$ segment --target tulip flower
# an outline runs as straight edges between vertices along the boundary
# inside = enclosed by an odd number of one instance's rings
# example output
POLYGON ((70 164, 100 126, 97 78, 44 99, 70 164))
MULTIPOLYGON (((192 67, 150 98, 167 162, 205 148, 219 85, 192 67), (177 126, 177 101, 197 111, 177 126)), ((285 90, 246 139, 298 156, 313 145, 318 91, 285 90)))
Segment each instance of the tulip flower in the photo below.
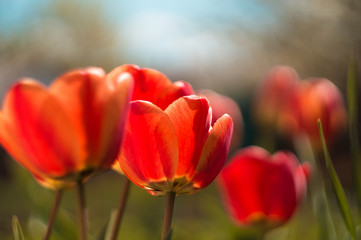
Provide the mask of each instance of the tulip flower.
POLYGON ((281 108, 279 118, 278 126, 281 131, 286 134, 295 137, 301 134, 307 134, 311 141, 314 147, 320 147, 319 135, 317 125, 317 119, 321 119, 323 124, 325 137, 328 142, 332 142, 346 127, 347 123, 347 115, 342 95, 337 87, 333 83, 326 79, 311 78, 307 80, 301 81, 299 85, 281 108))
MULTIPOLYGON (((134 87, 133 94, 131 100, 143 100, 148 101, 158 106, 163 110, 168 107, 168 105, 180 97, 194 94, 192 87, 189 83, 182 81, 177 81, 173 83, 168 79, 166 75, 154 69, 146 68, 141 69, 135 65, 126 64, 118 67, 113 70, 111 74, 117 75, 126 73, 131 75, 134 80, 134 87)), ((114 170, 121 174, 124 174, 117 161, 113 166, 114 170)), ((115 77, 112 79, 116 79, 115 77)))
MULTIPOLYGON (((154 69, 145 68, 141 69, 135 65, 130 65, 126 64, 118 67, 111 73, 117 75, 126 73, 131 75, 134 80, 134 88, 132 100, 142 100, 151 102, 163 110, 167 108, 167 106, 180 97, 194 94, 194 91, 189 83, 182 81, 178 81, 173 83, 162 73, 154 69)), ((125 207, 130 186, 129 180, 125 178, 124 186, 121 195, 117 213, 115 218, 110 237, 111 240, 116 239, 122 217, 125 207)), ((115 162, 113 166, 114 170, 121 174, 124 174, 118 162, 115 162)), ((126 124, 129 125, 130 121, 126 124)))
MULTIPOLYGON (((180 98, 173 102, 164 110, 147 101, 132 101, 130 108, 130 112, 123 145, 119 159, 120 166, 131 181, 154 195, 168 195, 168 202, 172 209, 175 194, 190 194, 206 187, 212 182, 222 168, 228 153, 233 127, 232 120, 229 115, 222 115, 211 128, 211 119, 212 113, 207 99, 193 95, 180 98)), ((163 239, 168 232, 170 226, 163 228, 163 239)))
MULTIPOLYGON (((117 74, 113 72, 107 75, 99 68, 88 68, 68 72, 56 79, 48 89, 38 82, 31 79, 25 79, 15 84, 8 92, 5 98, 0 116, 0 142, 12 157, 39 179, 42 184, 55 187, 62 186, 61 181, 77 182, 80 186, 82 180, 97 172, 110 168, 117 156, 120 148, 123 136, 123 131, 128 112, 128 108, 133 86, 133 77, 127 73, 117 74)), ((84 231, 81 239, 86 239, 84 231)))
POLYGON ((254 106, 253 107, 255 120, 265 128, 273 128, 276 124, 279 112, 281 106, 292 93, 293 89, 297 86, 299 81, 299 77, 295 70, 290 67, 286 66, 276 66, 269 71, 258 89, 253 102, 254 106))
POLYGON ((163 195, 169 192, 180 194, 193 193, 205 187, 212 182, 222 168, 228 152, 230 140, 232 133, 232 121, 229 115, 223 115, 211 128, 211 109, 207 99, 193 95, 180 98, 174 102, 164 111, 152 103, 145 101, 135 101, 131 103, 129 118, 119 162, 124 172, 134 183, 147 190, 154 195, 163 195))
POLYGON ((5 98, 0 116, 0 142, 13 158, 34 174, 44 179, 49 179, 74 181, 85 178, 97 171, 109 168, 118 154, 123 134, 123 128, 127 116, 129 99, 130 99, 133 81, 129 74, 106 76, 102 69, 96 68, 89 68, 69 72, 56 79, 48 89, 34 80, 26 79, 15 84, 8 92, 5 98), (118 81, 117 86, 112 83, 118 81))
POLYGON ((198 95, 206 97, 209 101, 212 108, 212 127, 217 119, 226 113, 230 115, 233 121, 234 125, 231 143, 230 146, 230 150, 237 147, 241 144, 241 140, 243 136, 243 126, 244 126, 242 114, 240 109, 237 103, 231 98, 217 93, 211 90, 204 89, 197 92, 198 95))
POLYGON ((262 148, 253 146, 241 150, 232 156, 228 164, 222 170, 217 180, 220 192, 225 206, 234 222, 238 225, 253 227, 259 227, 261 231, 281 225, 289 220, 300 203, 301 199, 306 195, 307 178, 310 174, 310 164, 298 164, 297 158, 290 152, 286 151, 280 151, 272 155, 262 148))

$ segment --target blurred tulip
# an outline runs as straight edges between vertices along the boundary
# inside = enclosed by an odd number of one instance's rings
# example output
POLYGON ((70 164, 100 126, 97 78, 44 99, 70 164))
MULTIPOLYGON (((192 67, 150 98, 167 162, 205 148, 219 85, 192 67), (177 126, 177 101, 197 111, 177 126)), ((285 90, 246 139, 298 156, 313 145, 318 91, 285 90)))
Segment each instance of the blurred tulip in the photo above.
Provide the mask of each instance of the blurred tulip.
POLYGON ((324 129, 325 138, 328 142, 332 142, 338 134, 345 130, 347 125, 347 114, 342 95, 337 87, 333 83, 326 79, 311 78, 307 80, 301 81, 299 85, 288 99, 283 105, 280 111, 278 127, 283 133, 295 137, 301 134, 307 134, 314 146, 320 146, 319 134, 316 120, 321 119, 324 129))
POLYGON ((221 172, 217 180, 219 188, 224 204, 235 223, 240 225, 259 228, 263 231, 280 225, 289 220, 302 199, 306 195, 307 178, 310 174, 310 164, 305 164, 299 165, 296 157, 290 152, 284 151, 280 151, 272 155, 262 148, 253 146, 241 150, 235 154, 221 172))
POLYGON ((216 121, 220 117, 225 114, 229 114, 233 121, 233 133, 231 142, 230 149, 234 149, 238 147, 241 143, 243 136, 243 129, 244 125, 241 111, 237 103, 231 98, 217 93, 211 90, 204 89, 197 92, 198 95, 206 97, 210 103, 210 105, 212 108, 212 127, 216 121))
POLYGON ((256 121, 264 127, 269 128, 274 128, 276 125, 280 107, 292 93, 293 90, 297 85, 299 81, 299 77, 294 69, 290 67, 286 66, 278 66, 271 69, 260 86, 255 96, 253 103, 253 113, 256 121))
MULTIPOLYGON (((156 70, 147 68, 140 69, 137 65, 130 65, 128 64, 117 67, 111 74, 118 75, 127 73, 133 76, 134 82, 134 88, 133 95, 131 100, 143 100, 148 101, 154 104, 159 107, 163 110, 168 107, 168 105, 180 97, 194 94, 192 87, 189 83, 182 81, 178 81, 173 83, 162 73, 156 70)), ((114 170, 121 174, 124 174, 118 162, 115 162, 113 166, 114 170)), ((116 77, 112 78, 116 80, 116 77)))
POLYGON ((162 195, 172 192, 179 194, 193 193, 209 185, 214 179, 222 168, 228 153, 233 127, 232 120, 229 115, 222 115, 211 128, 211 109, 206 98, 193 95, 179 98, 163 110, 150 102, 144 101, 135 101, 131 103, 129 119, 125 134, 124 143, 119 160, 120 166, 131 181, 155 195, 162 195))
POLYGON ((123 131, 133 86, 133 79, 128 73, 118 74, 111 72, 107 76, 101 68, 88 68, 68 72, 56 79, 48 89, 36 81, 29 79, 25 79, 15 84, 8 92, 5 98, 0 116, 0 142, 13 158, 40 179, 50 185, 58 181, 76 181, 84 179, 95 172, 109 168, 118 154, 123 136, 123 131))

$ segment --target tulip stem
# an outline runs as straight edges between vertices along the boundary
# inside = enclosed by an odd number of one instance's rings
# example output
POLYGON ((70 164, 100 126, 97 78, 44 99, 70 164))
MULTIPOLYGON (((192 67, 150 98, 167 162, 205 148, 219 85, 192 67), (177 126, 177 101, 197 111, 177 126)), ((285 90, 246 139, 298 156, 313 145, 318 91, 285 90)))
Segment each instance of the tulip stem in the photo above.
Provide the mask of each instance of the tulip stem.
POLYGON ((115 240, 118 234, 118 232, 120 228, 121 222, 124 212, 128 197, 131 183, 129 179, 125 177, 124 178, 124 185, 122 190, 118 207, 117 212, 113 225, 111 233, 109 240, 115 240))
POLYGON ((84 188, 83 184, 80 179, 79 181, 77 181, 76 189, 77 193, 78 211, 77 210, 78 220, 78 229, 79 239, 82 240, 87 240, 86 220, 85 205, 84 188))
POLYGON ((63 193, 62 189, 57 189, 55 195, 54 203, 53 204, 49 217, 47 225, 47 228, 45 234, 43 238, 43 240, 47 240, 50 238, 53 224, 55 219, 55 217, 59 207, 61 198, 63 193))
POLYGON ((172 218, 174 205, 175 199, 176 194, 173 192, 169 192, 167 195, 166 209, 165 212, 163 224, 162 235, 161 239, 164 240, 169 236, 171 230, 172 218))

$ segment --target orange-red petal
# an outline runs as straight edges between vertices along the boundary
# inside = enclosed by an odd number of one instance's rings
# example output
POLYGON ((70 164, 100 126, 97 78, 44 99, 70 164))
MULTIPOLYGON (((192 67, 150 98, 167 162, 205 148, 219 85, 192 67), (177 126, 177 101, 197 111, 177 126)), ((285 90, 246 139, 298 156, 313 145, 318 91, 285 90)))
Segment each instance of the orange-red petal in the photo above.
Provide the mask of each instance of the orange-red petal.
POLYGON ((241 110, 237 103, 231 98, 227 96, 219 94, 211 90, 205 89, 197 92, 197 96, 198 95, 206 97, 209 101, 212 108, 212 125, 221 117, 225 114, 229 114, 231 116, 233 123, 233 132, 230 147, 231 150, 239 146, 243 137, 244 129, 243 131, 244 125, 241 110))
POLYGON ((125 76, 123 74, 129 74, 134 78, 135 82, 134 91, 133 95, 132 100, 143 100, 152 102, 163 110, 167 108, 172 102, 180 97, 194 94, 192 87, 189 83, 182 81, 172 83, 164 74, 156 70, 147 68, 140 69, 137 65, 123 65, 116 68, 108 74, 113 84, 116 84, 118 80, 125 76))
POLYGON ((177 166, 178 152, 178 143, 174 127, 168 115, 152 103, 145 101, 135 101, 131 103, 129 116, 127 124, 122 150, 119 159, 120 166, 126 175, 134 182, 140 186, 149 190, 158 191, 170 191, 172 186, 173 180, 177 166))
POLYGON ((32 80, 27 80, 16 84, 10 90, 5 98, 3 106, 3 112, 0 116, 0 126, 1 130, 0 137, 1 142, 6 150, 18 161, 33 173, 41 176, 62 177, 66 174, 75 170, 76 166, 76 160, 79 160, 79 148, 77 136, 74 133, 74 129, 61 107, 51 94, 41 85, 32 80))
POLYGON ((162 109, 166 109, 171 103, 179 98, 184 96, 193 95, 194 93, 192 86, 188 83, 183 81, 177 81, 170 85, 161 92, 157 97, 157 98, 154 103, 162 109))
POLYGON ((75 129, 83 150, 83 156, 77 164, 79 169, 90 167, 89 163, 97 164, 98 163, 93 163, 99 156, 101 150, 100 146, 101 132, 101 128, 100 128, 107 101, 109 96, 106 94, 99 94, 103 92, 98 90, 103 88, 106 83, 105 80, 105 74, 103 70, 99 68, 88 68, 86 69, 74 70, 63 75, 54 81, 50 88, 50 92, 59 102, 69 118, 75 129))
POLYGON ((108 83, 114 86, 115 86, 122 81, 125 76, 126 79, 130 75, 135 79, 137 78, 140 68, 136 65, 127 64, 117 67, 107 74, 108 83))
POLYGON ((134 80, 130 74, 124 73, 118 76, 117 85, 112 85, 111 79, 107 75, 108 86, 104 86, 103 90, 100 94, 109 96, 107 101, 101 121, 101 127, 100 148, 104 151, 101 151, 98 160, 102 168, 110 168, 116 159, 120 149, 124 134, 124 128, 128 117, 129 105, 133 90, 134 80))
POLYGON ((132 100, 143 100, 155 103, 159 95, 167 88, 172 85, 171 81, 162 73, 156 70, 147 68, 140 69, 137 65, 123 65, 116 68, 108 74, 113 80, 113 82, 117 82, 117 76, 126 73, 131 74, 135 82, 134 86, 134 90, 132 100))
POLYGON ((218 119, 214 126, 211 130, 204 146, 202 152, 199 162, 194 175, 191 181, 194 192, 207 186, 214 180, 221 170, 224 164, 228 154, 230 143, 232 137, 233 123, 231 117, 228 115, 224 115, 218 119))
POLYGON ((172 103, 165 111, 169 116, 174 126, 176 133, 180 150, 176 177, 180 178, 183 177, 190 178, 196 169, 200 158, 202 149, 207 138, 211 125, 211 109, 208 100, 205 98, 193 95, 191 96, 182 97, 172 103))
POLYGON ((149 101, 153 103, 155 103, 158 97, 167 87, 171 85, 171 81, 162 73, 156 70, 147 68, 144 68, 139 70, 138 75, 135 79, 135 86, 134 91, 133 100, 144 100, 149 101))

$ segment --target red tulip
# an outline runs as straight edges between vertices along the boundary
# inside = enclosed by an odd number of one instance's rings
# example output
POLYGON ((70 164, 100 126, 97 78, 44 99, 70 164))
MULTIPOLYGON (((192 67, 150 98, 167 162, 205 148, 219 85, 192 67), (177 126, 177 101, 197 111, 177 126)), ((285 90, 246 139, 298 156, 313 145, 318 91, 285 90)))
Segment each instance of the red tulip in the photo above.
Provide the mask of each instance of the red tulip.
POLYGON ((302 81, 295 90, 293 94, 289 96, 288 101, 285 102, 280 112, 278 127, 285 133, 294 136, 302 134, 307 134, 314 146, 320 146, 320 139, 316 120, 321 119, 324 129, 325 138, 330 142, 343 130, 345 130, 347 123, 347 116, 342 95, 338 89, 333 83, 326 79, 320 79, 315 78, 302 81))
POLYGON ((307 164, 299 165, 297 159, 292 153, 285 151, 280 151, 271 156, 266 150, 259 147, 252 146, 239 151, 232 157, 230 161, 224 168, 219 175, 218 180, 220 192, 223 198, 225 206, 236 224, 250 226, 255 226, 265 228, 275 227, 289 220, 303 197, 306 193, 306 178, 309 174, 311 166, 307 164))
MULTIPOLYGON (((140 69, 137 65, 122 65, 115 69, 111 74, 118 75, 125 73, 131 74, 134 79, 134 89, 133 93, 132 100, 143 100, 148 101, 154 104, 159 107, 163 110, 167 108, 167 106, 180 97, 195 94, 190 84, 186 82, 182 81, 178 81, 173 83, 162 73, 156 70, 147 68, 140 69)), ((124 173, 116 161, 113 166, 113 169, 122 174, 124 173)), ((116 77, 111 78, 116 80, 116 77)))
POLYGON ((243 134, 243 119, 241 111, 237 103, 231 98, 217 93, 211 90, 200 90, 197 95, 206 97, 209 101, 212 108, 212 126, 216 121, 216 120, 224 114, 229 114, 233 121, 234 125, 232 138, 230 146, 230 149, 234 149, 240 145, 243 134))
POLYGON ((52 85, 47 89, 39 83, 30 79, 23 80, 15 84, 6 95, 0 115, 0 142, 13 158, 39 178, 47 182, 62 180, 69 181, 80 180, 97 171, 109 168, 118 154, 123 135, 123 130, 128 111, 129 100, 132 92, 133 80, 129 73, 117 74, 113 72, 106 76, 101 68, 87 68, 66 73, 54 81, 52 85))
POLYGON ((131 103, 129 118, 119 162, 122 169, 131 181, 155 195, 161 195, 171 192, 179 194, 193 193, 209 185, 214 179, 222 168, 228 153, 233 128, 232 119, 227 115, 223 115, 211 128, 211 110, 207 98, 192 96, 182 97, 170 104, 164 111, 150 102, 144 101, 135 101, 131 103))
POLYGON ((256 121, 266 127, 274 127, 276 124, 279 112, 281 106, 287 99, 292 93, 294 88, 296 87, 299 81, 299 77, 294 69, 290 67, 286 66, 277 66, 270 70, 266 76, 264 80, 260 86, 255 96, 254 101, 253 111, 256 121))

